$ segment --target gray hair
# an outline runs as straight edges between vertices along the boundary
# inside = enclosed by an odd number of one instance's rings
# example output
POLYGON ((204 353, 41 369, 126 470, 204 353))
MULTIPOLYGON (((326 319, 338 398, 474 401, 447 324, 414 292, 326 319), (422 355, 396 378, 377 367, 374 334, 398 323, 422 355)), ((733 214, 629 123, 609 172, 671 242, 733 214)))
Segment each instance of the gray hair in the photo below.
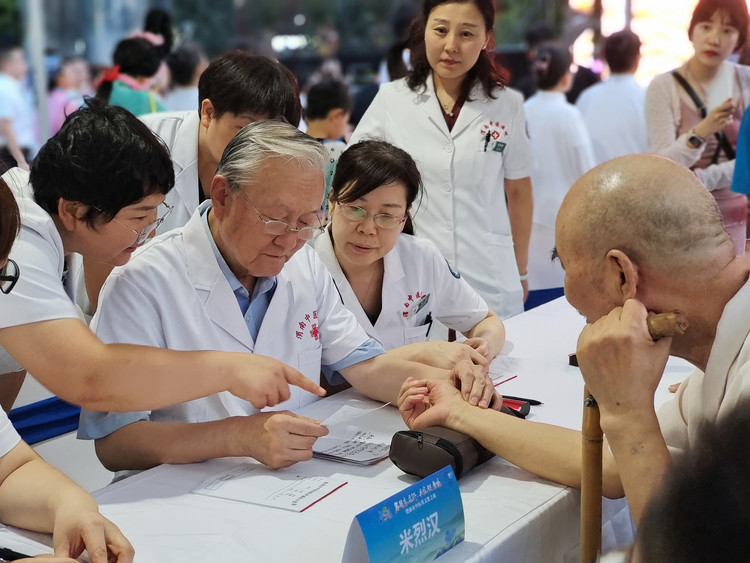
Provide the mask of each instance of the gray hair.
POLYGON ((225 150, 218 166, 216 174, 225 177, 233 189, 238 190, 241 186, 251 184, 256 180, 261 166, 266 158, 279 157, 295 163, 302 168, 310 168, 324 172, 328 164, 328 154, 320 142, 287 123, 274 120, 262 120, 247 125, 231 140, 225 150))

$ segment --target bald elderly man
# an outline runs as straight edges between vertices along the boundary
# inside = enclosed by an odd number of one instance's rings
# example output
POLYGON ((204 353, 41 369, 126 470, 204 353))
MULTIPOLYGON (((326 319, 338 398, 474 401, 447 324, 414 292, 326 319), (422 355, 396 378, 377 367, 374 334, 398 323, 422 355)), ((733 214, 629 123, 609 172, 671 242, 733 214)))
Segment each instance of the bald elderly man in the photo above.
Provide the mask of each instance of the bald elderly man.
MULTIPOLYGON (((669 160, 649 155, 632 155, 610 161, 583 175, 567 194, 556 220, 556 255, 565 270, 565 297, 589 322, 579 338, 577 355, 584 379, 599 404, 606 444, 603 450, 603 491, 608 498, 626 495, 636 523, 670 465, 672 457, 692 448, 701 421, 714 421, 731 411, 741 397, 750 394, 750 260, 736 256, 732 240, 723 228, 720 214, 712 197, 689 170, 669 160), (675 398, 655 413, 654 394, 670 354, 686 359, 697 368, 680 387, 675 398), (691 325, 685 336, 653 342, 648 333, 646 319, 650 312, 657 313, 681 310, 691 325)), ((581 433, 469 407, 448 384, 408 380, 401 389, 399 408, 408 425, 414 429, 439 424, 470 435, 502 458, 543 477, 579 489, 581 482, 581 433)))

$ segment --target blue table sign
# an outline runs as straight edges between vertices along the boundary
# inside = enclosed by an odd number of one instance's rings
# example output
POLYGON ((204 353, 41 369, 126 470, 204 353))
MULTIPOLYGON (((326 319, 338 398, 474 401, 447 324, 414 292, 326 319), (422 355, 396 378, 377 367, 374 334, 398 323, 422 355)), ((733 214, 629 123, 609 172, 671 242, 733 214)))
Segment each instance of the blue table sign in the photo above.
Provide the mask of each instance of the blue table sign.
POLYGON ((465 525, 462 501, 456 477, 451 467, 448 466, 357 515, 351 525, 344 550, 343 563, 420 563, 434 560, 465 539, 465 525))

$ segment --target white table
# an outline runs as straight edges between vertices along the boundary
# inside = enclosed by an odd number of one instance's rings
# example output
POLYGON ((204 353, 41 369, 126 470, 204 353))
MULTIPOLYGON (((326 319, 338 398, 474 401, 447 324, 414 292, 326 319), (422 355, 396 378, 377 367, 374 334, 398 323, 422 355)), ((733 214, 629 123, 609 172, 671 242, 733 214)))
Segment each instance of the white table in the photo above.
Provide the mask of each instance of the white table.
MULTIPOLYGON (((315 459, 305 463, 306 470, 322 475, 341 475, 349 481, 346 486, 301 514, 191 494, 190 490, 206 478, 237 463, 238 459, 223 459, 183 466, 160 466, 94 493, 103 514, 116 523, 136 547, 136 563, 162 563, 200 560, 243 563, 296 562, 340 562, 347 533, 354 515, 418 480, 404 474, 387 460, 370 467, 362 468, 315 459)), ((460 483, 466 519, 466 541, 440 558, 441 563, 492 561, 541 563, 574 562, 578 557, 580 497, 579 492, 538 478, 496 457, 468 474, 460 483)), ((546 404, 532 409, 531 419, 579 429, 581 424, 583 383, 578 369, 567 366, 568 354, 573 351, 584 320, 562 299, 506 321, 509 346, 493 363, 491 372, 519 376, 498 388, 504 393, 536 398, 546 404)), ((603 534, 605 549, 632 541, 633 530, 625 500, 604 501, 603 534)), ((23 536, 6 529, 0 531, 0 543, 26 553, 42 553, 50 538, 24 532, 23 536)), ((388 407, 360 419, 356 423, 394 432, 406 428, 395 408, 388 407)), ((357 394, 351 390, 306 407, 305 414, 322 419, 357 394)), ((666 385, 683 379, 692 369, 682 360, 671 359, 657 397, 657 404, 669 398, 666 385)))

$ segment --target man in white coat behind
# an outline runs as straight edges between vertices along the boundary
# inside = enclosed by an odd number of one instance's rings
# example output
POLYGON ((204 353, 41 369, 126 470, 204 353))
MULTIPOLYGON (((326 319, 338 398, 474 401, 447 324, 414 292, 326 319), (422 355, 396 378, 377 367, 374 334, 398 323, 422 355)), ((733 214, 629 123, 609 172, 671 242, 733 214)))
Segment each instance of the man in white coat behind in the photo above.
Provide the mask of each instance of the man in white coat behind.
MULTIPOLYGON (((290 125, 275 121, 260 121, 247 126, 229 143, 211 185, 211 200, 202 203, 185 226, 162 235, 136 254, 127 267, 115 269, 103 288, 101 305, 91 326, 105 342, 123 342, 183 350, 228 350, 268 355, 292 365, 313 381, 320 381, 321 367, 332 384, 343 377, 366 396, 383 401, 395 401, 400 384, 409 376, 442 379, 457 377, 467 399, 486 408, 495 395, 492 383, 482 370, 466 366, 450 372, 386 355, 378 342, 371 340, 343 304, 328 271, 311 247, 304 244, 320 226, 319 212, 323 194, 327 153, 320 143, 290 125)), ((316 400, 315 395, 293 389, 290 399, 278 406, 277 412, 260 412, 249 404, 224 393, 157 411, 133 413, 82 412, 79 437, 96 440, 97 453, 104 466, 114 471, 146 469, 162 463, 186 463, 227 456, 250 456, 275 469, 311 458, 313 442, 329 432, 316 421, 283 410, 295 410, 316 400)))

